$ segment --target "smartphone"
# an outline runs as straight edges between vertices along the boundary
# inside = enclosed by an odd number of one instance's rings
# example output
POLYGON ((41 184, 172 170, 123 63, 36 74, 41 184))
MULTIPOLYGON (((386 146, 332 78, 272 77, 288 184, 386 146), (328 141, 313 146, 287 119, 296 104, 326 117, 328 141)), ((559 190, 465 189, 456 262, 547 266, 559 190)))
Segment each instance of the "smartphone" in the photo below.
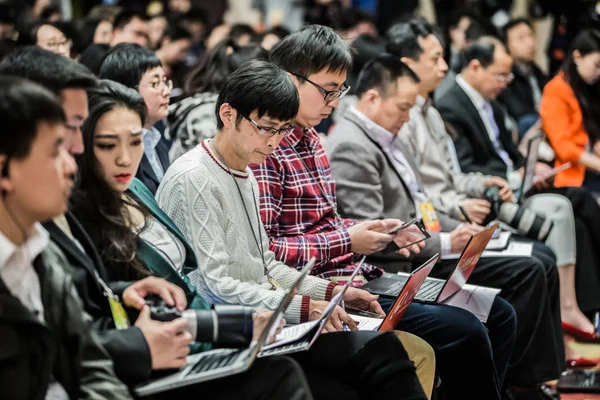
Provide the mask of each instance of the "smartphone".
POLYGON ((384 232, 384 233, 389 234, 394 234, 398 232, 398 231, 407 227, 411 225, 416 223, 417 221, 418 220, 414 219, 407 222, 405 222, 394 227, 384 232))

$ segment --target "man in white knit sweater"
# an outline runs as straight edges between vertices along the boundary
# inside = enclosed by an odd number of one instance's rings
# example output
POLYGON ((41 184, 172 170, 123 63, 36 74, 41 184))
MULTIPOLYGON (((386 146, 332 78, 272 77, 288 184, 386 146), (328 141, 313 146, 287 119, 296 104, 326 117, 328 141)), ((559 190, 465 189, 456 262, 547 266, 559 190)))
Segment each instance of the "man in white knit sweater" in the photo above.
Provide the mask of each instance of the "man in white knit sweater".
MULTIPOLYGON (((293 129, 290 122, 298 110, 298 94, 292 81, 284 71, 264 61, 252 61, 228 77, 217 101, 217 126, 219 130, 214 140, 205 141, 178 159, 167 172, 157 194, 157 199, 162 208, 175 222, 192 245, 198 258, 199 269, 189 276, 204 298, 211 303, 241 304, 258 308, 274 309, 300 272, 276 260, 274 254, 268 249, 269 243, 260 219, 258 205, 258 185, 247 164, 262 162, 277 147, 282 136, 293 129)), ((365 332, 342 332, 344 323, 353 330, 357 328, 351 317, 338 307, 325 327, 331 334, 321 336, 309 352, 295 355, 303 366, 311 371, 321 369, 344 384, 357 389, 361 398, 389 398, 402 392, 402 398, 419 399, 426 398, 420 383, 415 380, 414 367, 403 365, 411 362, 401 344, 393 333, 365 332)), ((306 278, 285 315, 287 322, 296 323, 319 318, 331 297, 341 289, 339 285, 311 276, 306 278)), ((360 289, 352 289, 346 299, 353 307, 383 314, 376 297, 360 289)), ((433 375, 433 368, 427 372, 429 383, 433 375)))

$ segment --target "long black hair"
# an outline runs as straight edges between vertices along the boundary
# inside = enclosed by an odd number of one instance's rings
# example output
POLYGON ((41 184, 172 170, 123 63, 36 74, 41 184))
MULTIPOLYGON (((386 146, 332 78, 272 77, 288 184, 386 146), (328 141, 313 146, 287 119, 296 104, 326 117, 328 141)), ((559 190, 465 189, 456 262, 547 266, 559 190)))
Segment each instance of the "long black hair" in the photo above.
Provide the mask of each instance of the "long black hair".
POLYGON ((253 59, 266 59, 268 53, 259 45, 238 46, 232 39, 225 39, 220 42, 209 52, 204 60, 200 62, 196 68, 190 72, 185 82, 184 89, 187 96, 192 96, 198 93, 212 92, 213 93, 219 93, 227 76, 228 76, 246 62, 253 59))
POLYGON ((600 139, 600 81, 593 84, 586 83, 579 74, 576 67, 573 52, 577 49, 582 56, 596 52, 600 52, 600 31, 589 29, 581 32, 573 41, 569 50, 568 56, 562 67, 566 81, 570 84, 581 108, 584 127, 592 144, 600 139))
POLYGON ((136 280, 149 275, 148 269, 136 258, 137 235, 132 228, 133 223, 128 206, 138 208, 146 218, 147 212, 143 207, 124 198, 121 193, 113 190, 104 179, 99 165, 94 153, 94 132, 99 119, 108 112, 118 108, 125 108, 139 114, 143 126, 147 112, 145 102, 138 92, 119 83, 103 79, 98 86, 88 90, 89 115, 82 128, 85 151, 78 159, 79 173, 79 184, 72 197, 72 210, 85 227, 105 263, 110 280, 136 280))

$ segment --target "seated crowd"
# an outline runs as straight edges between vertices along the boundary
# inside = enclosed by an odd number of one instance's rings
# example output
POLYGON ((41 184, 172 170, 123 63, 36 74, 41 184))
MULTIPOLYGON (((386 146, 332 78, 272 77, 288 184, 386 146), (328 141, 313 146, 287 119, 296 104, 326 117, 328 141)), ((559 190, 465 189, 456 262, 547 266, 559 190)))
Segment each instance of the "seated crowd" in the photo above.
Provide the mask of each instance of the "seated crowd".
POLYGON ((293 32, 275 29, 260 36, 249 27, 235 26, 223 35, 217 26, 198 49, 192 12, 174 21, 125 10, 114 16, 86 19, 75 48, 63 24, 42 20, 24 28, 20 45, 0 61, 0 118, 6 125, 0 135, 0 338, 0 399, 88 399, 175 398, 179 395, 237 399, 452 399, 519 400, 560 398, 546 383, 559 377, 564 370, 590 363, 565 346, 566 336, 583 341, 599 340, 593 320, 600 307, 600 137, 600 32, 585 29, 575 38, 562 69, 551 79, 534 64, 535 42, 531 25, 525 18, 508 22, 501 33, 484 32, 470 13, 460 14, 449 30, 452 41, 458 28, 471 32, 461 46, 450 45, 446 62, 445 40, 437 27, 418 18, 393 24, 380 39, 374 27, 363 33, 356 26, 370 23, 360 12, 346 30, 311 24, 293 32), (456 258, 475 236, 497 220, 512 242, 529 248, 529 255, 482 256, 467 280, 470 284, 499 289, 483 316, 459 306, 414 300, 390 329, 362 330, 352 312, 382 318, 394 311, 394 298, 375 295, 361 286, 389 273, 412 272, 437 255, 431 276, 445 280, 457 266, 456 258), (233 347, 256 349, 279 340, 285 327, 319 329, 306 349, 270 354, 263 352, 245 369, 179 385, 178 370, 192 375, 193 360, 233 347), (391 230, 414 218, 427 230, 429 238, 415 244, 411 229, 391 230), (169 384, 149 394, 140 389, 160 378, 169 384), (226 331, 246 322, 249 326, 240 337, 226 331), (279 319, 276 310, 288 297, 290 301, 279 319), (538 157, 527 163, 536 139, 538 157), (164 309, 171 310, 173 318, 161 318, 164 309))

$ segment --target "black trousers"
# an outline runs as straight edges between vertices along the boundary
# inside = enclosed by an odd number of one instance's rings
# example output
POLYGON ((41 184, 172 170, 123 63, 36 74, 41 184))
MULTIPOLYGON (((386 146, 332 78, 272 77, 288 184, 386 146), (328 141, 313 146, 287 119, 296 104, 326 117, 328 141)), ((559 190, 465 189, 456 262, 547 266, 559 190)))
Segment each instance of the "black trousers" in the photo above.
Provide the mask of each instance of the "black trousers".
POLYGON ((250 369, 243 373, 180 388, 164 392, 145 399, 184 399, 207 398, 213 396, 221 400, 310 400, 314 399, 302 369, 296 361, 287 357, 271 357, 262 359, 257 359, 250 369))
POLYGON ((358 332, 336 332, 324 334, 318 338, 309 351, 291 355, 303 368, 315 399, 353 399, 376 400, 390 399, 417 400, 426 400, 427 398, 416 375, 414 365, 394 332, 380 332, 360 331, 358 332))
POLYGON ((576 230, 577 257, 576 262, 576 289, 578 305, 583 312, 590 313, 600 310, 600 249, 598 245, 600 241, 600 208, 590 191, 581 187, 548 188, 547 192, 563 195, 570 200, 575 218, 576 230))
MULTIPOLYGON (((512 307, 501 299, 497 299, 493 305, 488 324, 494 335, 490 334, 478 318, 468 311, 453 306, 424 304, 416 302, 411 303, 396 329, 402 330, 417 335, 432 346, 436 357, 436 370, 442 382, 442 389, 445 399, 478 400, 482 399, 491 400, 500 399, 501 381, 495 362, 499 363, 499 371, 506 370, 511 350, 513 346, 516 319, 512 307), (494 344, 490 339, 494 338, 494 344)), ((393 300, 380 298, 381 304, 385 311, 392 305, 393 300)))
POLYGON ((281 357, 269 357, 257 359, 250 369, 246 372, 166 392, 152 399, 196 398, 209 393, 215 393, 217 399, 268 400, 306 400, 310 399, 379 400, 402 398, 404 400, 428 400, 416 375, 415 369, 400 341, 393 332, 362 332, 338 332, 325 334, 319 337, 310 350, 281 357))
MULTIPOLYGON (((507 374, 506 383, 510 385, 523 386, 533 386, 558 377, 565 366, 564 347, 560 314, 558 273, 553 252, 546 246, 538 242, 534 242, 534 250, 531 258, 520 257, 484 258, 480 260, 469 279, 469 283, 502 289, 499 295, 513 306, 517 316, 517 330, 515 344, 507 374)), ((445 260, 432 271, 432 276, 446 279, 457 261, 445 260)))

